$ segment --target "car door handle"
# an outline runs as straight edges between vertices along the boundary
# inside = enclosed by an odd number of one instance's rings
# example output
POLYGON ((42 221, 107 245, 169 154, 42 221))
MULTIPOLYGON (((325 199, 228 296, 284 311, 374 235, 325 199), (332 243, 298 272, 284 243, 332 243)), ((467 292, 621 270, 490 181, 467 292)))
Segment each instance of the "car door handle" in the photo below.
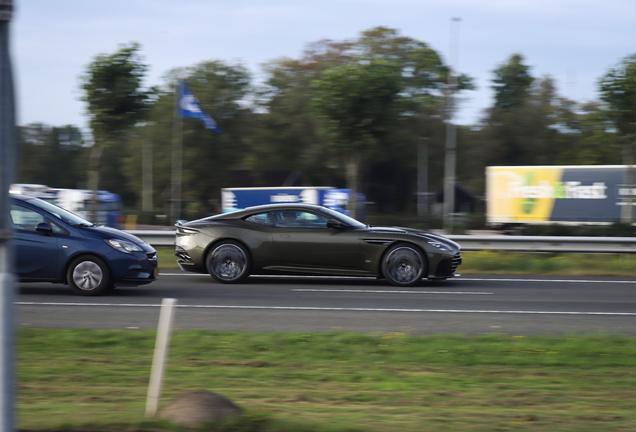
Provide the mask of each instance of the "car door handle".
POLYGON ((284 238, 288 238, 291 236, 286 234, 282 234, 280 235, 279 236, 279 237, 284 238))

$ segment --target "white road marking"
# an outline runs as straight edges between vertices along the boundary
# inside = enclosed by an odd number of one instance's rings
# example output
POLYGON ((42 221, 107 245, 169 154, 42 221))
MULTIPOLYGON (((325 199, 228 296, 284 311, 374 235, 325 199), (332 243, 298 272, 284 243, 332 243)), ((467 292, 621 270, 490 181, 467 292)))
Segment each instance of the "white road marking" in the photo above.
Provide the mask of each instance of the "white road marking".
MULTIPOLYGON (((266 310, 288 310, 311 311, 351 311, 374 312, 384 312, 449 313, 504 314, 558 315, 573 315, 584 316, 588 315, 601 316, 636 316, 636 312, 594 312, 560 311, 542 311, 488 310, 460 310, 428 309, 363 308, 308 307, 276 306, 242 306, 220 305, 184 305, 180 304, 175 306, 184 309, 227 309, 266 310)), ((62 303, 44 302, 40 303, 34 302, 16 302, 15 305, 30 306, 69 306, 114 307, 161 307, 161 304, 111 304, 89 303, 62 303)))
POLYGON ((491 295, 495 293, 487 292, 462 292, 440 291, 409 291, 387 290, 366 290, 330 289, 291 289, 291 291, 310 292, 334 292, 336 293, 341 292, 364 293, 389 293, 393 294, 397 293, 402 294, 452 294, 475 295, 491 295))

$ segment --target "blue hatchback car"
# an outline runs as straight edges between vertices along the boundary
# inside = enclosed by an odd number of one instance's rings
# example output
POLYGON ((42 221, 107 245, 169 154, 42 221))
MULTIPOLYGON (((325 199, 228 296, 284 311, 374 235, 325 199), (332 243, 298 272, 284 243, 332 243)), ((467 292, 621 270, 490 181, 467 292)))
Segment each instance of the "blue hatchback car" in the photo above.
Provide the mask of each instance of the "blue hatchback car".
POLYGON ((96 225, 70 212, 52 204, 34 197, 19 195, 11 195, 11 206, 10 213, 14 234, 14 243, 16 259, 16 272, 21 282, 47 282, 68 284, 75 294, 91 296, 102 294, 116 286, 136 286, 150 283, 158 278, 158 262, 156 250, 144 241, 128 233, 109 227, 96 225))

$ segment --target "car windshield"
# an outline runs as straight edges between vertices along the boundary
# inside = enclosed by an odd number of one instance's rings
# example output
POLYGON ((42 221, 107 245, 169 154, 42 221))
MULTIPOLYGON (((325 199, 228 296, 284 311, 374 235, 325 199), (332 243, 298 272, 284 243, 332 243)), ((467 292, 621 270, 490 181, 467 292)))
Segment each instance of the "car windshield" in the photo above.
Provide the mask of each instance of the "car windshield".
POLYGON ((322 211, 335 219, 340 221, 354 228, 366 228, 366 225, 352 218, 347 215, 326 207, 321 209, 322 211))
POLYGON ((38 207, 48 212, 62 221, 68 224, 75 226, 93 226, 93 223, 86 220, 81 217, 62 208, 48 202, 36 198, 27 199, 29 203, 38 207))

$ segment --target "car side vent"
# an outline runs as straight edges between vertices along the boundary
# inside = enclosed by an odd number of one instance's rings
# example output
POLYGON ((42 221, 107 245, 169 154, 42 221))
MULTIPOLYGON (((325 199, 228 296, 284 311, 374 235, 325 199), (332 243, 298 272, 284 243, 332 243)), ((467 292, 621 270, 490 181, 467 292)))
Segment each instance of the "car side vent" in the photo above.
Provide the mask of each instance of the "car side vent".
POLYGON ((394 242, 394 240, 384 239, 363 239, 364 242, 370 244, 386 245, 390 244, 394 242))
POLYGON ((406 234, 407 232, 403 230, 399 230, 399 231, 395 229, 389 230, 377 229, 373 229, 373 228, 368 231, 368 232, 373 233, 380 233, 399 234, 406 234))

